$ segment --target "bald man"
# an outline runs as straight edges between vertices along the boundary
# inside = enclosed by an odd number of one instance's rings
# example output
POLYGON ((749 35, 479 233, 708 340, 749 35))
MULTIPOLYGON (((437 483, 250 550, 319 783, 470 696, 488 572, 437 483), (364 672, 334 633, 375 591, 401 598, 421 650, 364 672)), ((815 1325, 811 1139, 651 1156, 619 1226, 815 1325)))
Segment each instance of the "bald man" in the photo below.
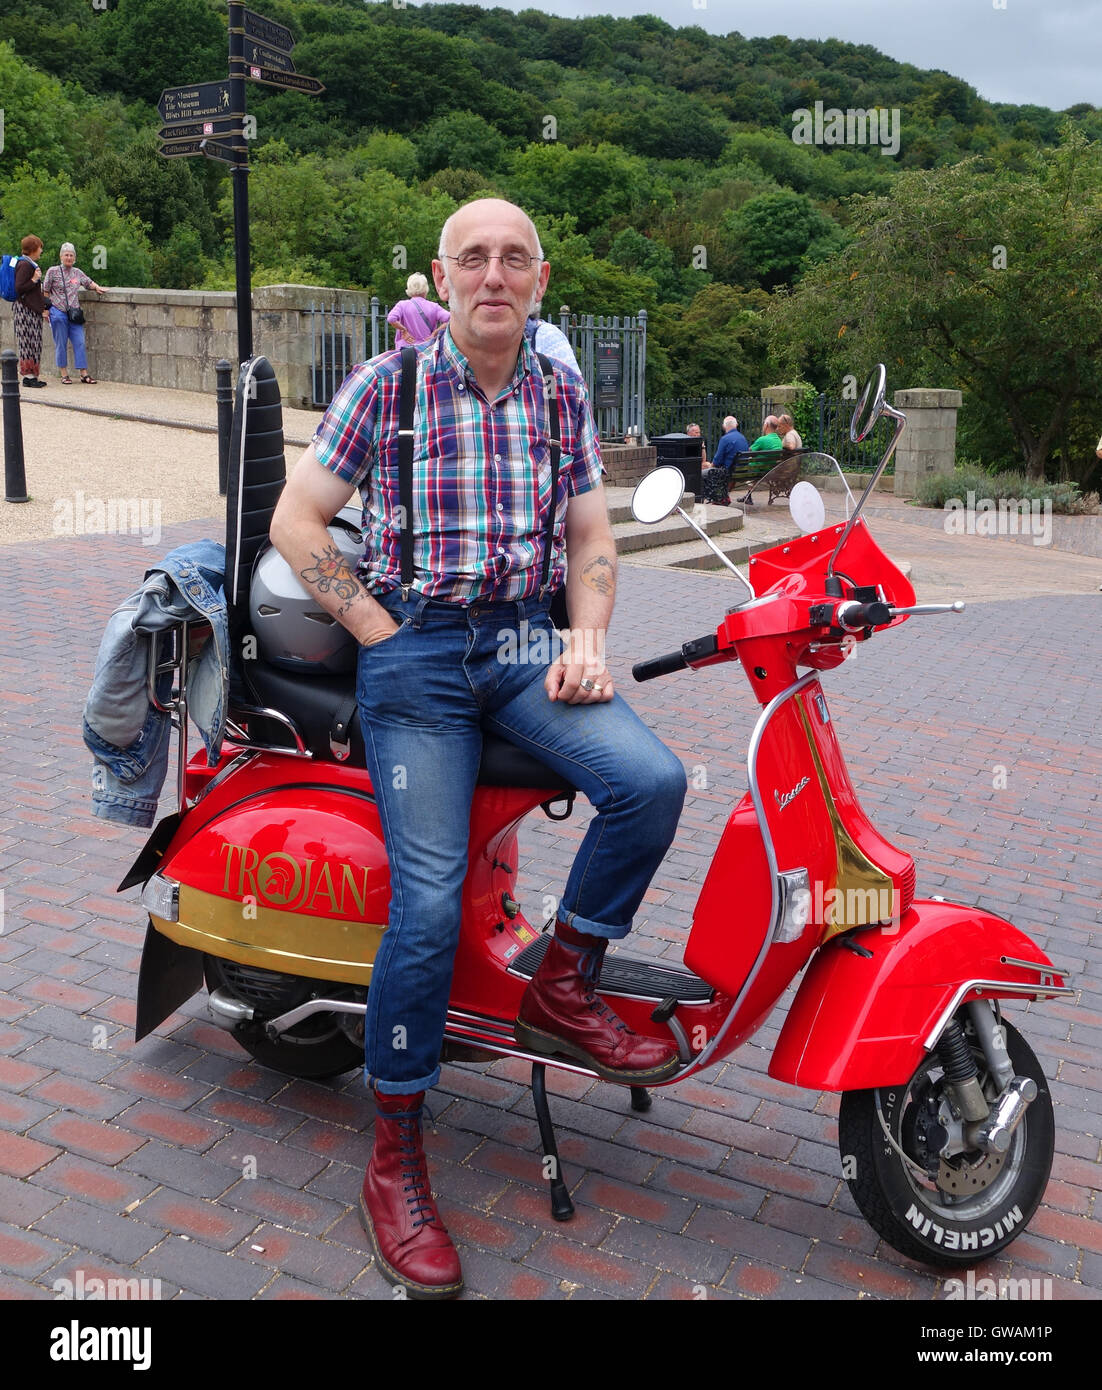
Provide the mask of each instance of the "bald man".
POLYGON ((684 768, 617 695, 602 655, 618 575, 592 416, 581 379, 554 363, 562 451, 547 579, 542 582, 550 497, 550 415, 539 359, 524 335, 526 319, 543 297, 550 270, 531 219, 512 203, 485 198, 464 206, 445 222, 432 274, 451 321, 418 352, 414 431, 413 576, 402 581, 397 446, 400 355, 392 351, 355 368, 341 387, 284 492, 272 523, 272 541, 328 611, 358 638, 358 709, 389 859, 392 892, 388 923, 374 962, 365 1023, 365 1063, 377 1106, 374 1146, 359 1206, 384 1274, 417 1298, 453 1297, 463 1288, 459 1261, 432 1199, 419 1122, 424 1092, 436 1084, 467 868, 469 817, 485 728, 529 751, 582 791, 596 808, 563 892, 547 953, 523 998, 514 1030, 525 1051, 570 1057, 611 1082, 653 1085, 678 1071, 677 1048, 634 1034, 594 992, 606 943, 623 937, 673 837, 685 793, 684 768), (357 487, 364 503, 365 554, 353 571, 324 529, 357 487), (551 594, 565 582, 572 628, 561 654, 548 613, 551 594))

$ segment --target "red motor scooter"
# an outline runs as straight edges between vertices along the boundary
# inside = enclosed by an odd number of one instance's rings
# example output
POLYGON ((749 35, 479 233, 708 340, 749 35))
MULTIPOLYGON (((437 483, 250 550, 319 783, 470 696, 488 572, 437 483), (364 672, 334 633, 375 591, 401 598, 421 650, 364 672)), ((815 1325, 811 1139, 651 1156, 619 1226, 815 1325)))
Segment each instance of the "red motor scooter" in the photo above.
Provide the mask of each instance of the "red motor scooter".
MULTIPOLYGON (((1045 1077, 1031 1048, 1001 1013, 999 1001, 1071 995, 1065 976, 1023 932, 984 909, 915 898, 915 861, 876 831, 856 799, 818 674, 842 662, 851 647, 922 613, 960 611, 962 604, 916 606, 910 582, 876 545, 860 511, 897 445, 905 418, 885 403, 883 367, 870 378, 851 424, 851 438, 863 440, 883 415, 894 423, 893 438, 848 522, 825 526, 822 498, 810 481, 796 484, 792 511, 805 534, 751 558, 747 598, 726 612, 715 631, 634 668, 636 680, 737 660, 762 708, 748 747, 748 791, 731 812, 695 907, 682 968, 615 953, 606 959, 598 988, 634 1030, 677 1044, 683 1066, 670 1085, 727 1057, 762 1025, 792 980, 808 966, 781 1031, 768 1072, 794 1086, 842 1092, 839 1131, 843 1173, 868 1222, 898 1251, 927 1263, 959 1267, 996 1254, 1026 1226, 1043 1195, 1054 1150, 1053 1110, 1045 1077)), ((350 709, 354 677, 296 676, 253 659, 245 677, 253 702, 235 699, 219 765, 185 754, 187 674, 194 633, 185 624, 150 662, 150 698, 166 668, 176 673, 173 707, 180 732, 180 805, 155 831, 121 887, 139 884, 150 921, 140 974, 137 1035, 142 1038, 207 981, 211 1014, 260 1063, 295 1077, 326 1077, 362 1065, 363 1017, 375 950, 387 918, 390 880, 378 814, 350 709)), ((539 806, 556 819, 570 812, 574 791, 517 748, 488 737, 471 817, 470 859, 446 1033, 446 1056, 517 1056, 533 1063, 533 1090, 555 1217, 566 1220, 573 1210, 557 1159, 545 1088, 545 1066, 588 1074, 576 1061, 528 1053, 513 1037, 518 1004, 549 940, 526 919, 515 897, 518 824, 539 806)), ((231 485, 226 598, 239 608, 247 589, 249 536, 259 545, 279 487, 246 471, 231 485)), ((234 445, 246 461, 250 408, 270 432, 274 382, 264 358, 241 368, 234 445)), ((638 486, 633 504, 638 520, 654 522, 678 509, 685 481, 676 469, 658 469, 638 486)), ((631 1105, 645 1111, 650 1093, 632 1086, 631 1105)))

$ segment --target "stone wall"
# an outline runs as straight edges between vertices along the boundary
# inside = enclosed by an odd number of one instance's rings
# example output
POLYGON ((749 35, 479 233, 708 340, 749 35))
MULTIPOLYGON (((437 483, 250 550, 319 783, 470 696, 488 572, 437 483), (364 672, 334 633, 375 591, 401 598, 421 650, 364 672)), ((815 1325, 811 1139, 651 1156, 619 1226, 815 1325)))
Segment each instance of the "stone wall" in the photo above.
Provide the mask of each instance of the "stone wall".
MULTIPOLYGON (((87 291, 82 295, 90 369, 100 379, 148 386, 214 393, 216 384, 215 366, 220 358, 237 363, 236 300, 235 293, 126 288, 111 288, 102 299, 87 291)), ((370 307, 370 297, 367 293, 278 284, 253 291, 254 350, 270 358, 281 386, 284 405, 301 408, 311 405, 314 344, 308 307, 311 302, 337 303, 345 309, 370 307)), ((15 347, 10 311, 0 314, 0 348, 15 347)), ((47 327, 43 348, 43 375, 54 375, 53 339, 47 327)))
POLYGON ((653 446, 643 447, 602 442, 601 449, 602 459, 607 476, 606 483, 610 486, 633 486, 656 467, 657 449, 653 446))

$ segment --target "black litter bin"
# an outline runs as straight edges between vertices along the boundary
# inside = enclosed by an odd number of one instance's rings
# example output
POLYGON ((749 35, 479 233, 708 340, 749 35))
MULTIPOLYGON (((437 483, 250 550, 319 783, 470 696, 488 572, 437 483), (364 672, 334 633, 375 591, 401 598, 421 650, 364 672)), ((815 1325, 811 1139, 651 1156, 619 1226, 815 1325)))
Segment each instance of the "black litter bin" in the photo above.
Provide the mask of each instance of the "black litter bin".
POLYGON ((658 467, 668 463, 680 468, 685 477, 687 490, 700 497, 702 489, 702 439, 682 433, 670 433, 665 435, 651 438, 651 443, 656 447, 658 467))

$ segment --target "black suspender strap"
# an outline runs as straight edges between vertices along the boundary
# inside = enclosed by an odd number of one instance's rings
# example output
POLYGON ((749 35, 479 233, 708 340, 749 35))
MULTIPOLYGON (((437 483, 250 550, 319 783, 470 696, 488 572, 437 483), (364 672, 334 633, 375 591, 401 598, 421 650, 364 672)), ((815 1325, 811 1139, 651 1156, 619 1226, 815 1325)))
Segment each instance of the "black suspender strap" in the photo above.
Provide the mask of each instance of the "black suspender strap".
POLYGON ((548 592, 553 549, 556 514, 557 488, 561 449, 561 432, 557 396, 557 387, 551 361, 545 354, 538 354, 543 376, 545 400, 548 408, 551 472, 551 492, 544 539, 544 551, 539 596, 542 600, 548 592))
POLYGON ((416 351, 411 345, 401 348, 399 415, 399 500, 402 516, 400 539, 401 590, 403 600, 408 599, 414 576, 412 519, 413 515, 413 428, 416 391, 416 351))

